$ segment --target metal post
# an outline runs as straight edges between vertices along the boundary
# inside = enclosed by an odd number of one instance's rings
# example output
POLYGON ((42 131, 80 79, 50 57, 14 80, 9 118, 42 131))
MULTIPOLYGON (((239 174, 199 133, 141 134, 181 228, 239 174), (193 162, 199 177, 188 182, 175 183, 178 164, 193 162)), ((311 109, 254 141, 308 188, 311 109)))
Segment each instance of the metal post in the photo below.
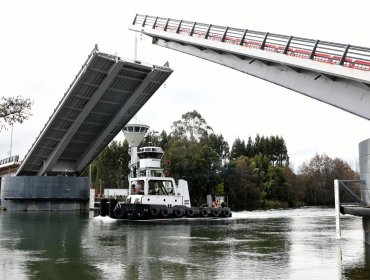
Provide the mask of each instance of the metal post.
POLYGON ((103 180, 99 179, 100 183, 100 190, 99 194, 100 192, 100 197, 104 197, 102 195, 102 181, 103 180))
MULTIPOLYGON (((367 182, 370 182, 370 138, 359 143, 359 160, 360 164, 361 194, 361 199, 364 207, 370 206, 370 187, 367 182)), ((364 239, 365 244, 370 245, 370 217, 364 215, 362 218, 363 227, 364 239)))
POLYGON ((340 218, 340 189, 339 180, 337 179, 335 180, 334 181, 334 185, 335 203, 335 209, 336 227, 336 238, 339 239, 341 238, 340 218))
POLYGON ((135 32, 135 36, 134 47, 134 60, 137 61, 137 46, 138 48, 137 43, 137 32, 135 32))
POLYGON ((12 123, 11 130, 11 137, 10 146, 9 157, 13 156, 12 155, 12 149, 13 135, 13 125, 12 123))

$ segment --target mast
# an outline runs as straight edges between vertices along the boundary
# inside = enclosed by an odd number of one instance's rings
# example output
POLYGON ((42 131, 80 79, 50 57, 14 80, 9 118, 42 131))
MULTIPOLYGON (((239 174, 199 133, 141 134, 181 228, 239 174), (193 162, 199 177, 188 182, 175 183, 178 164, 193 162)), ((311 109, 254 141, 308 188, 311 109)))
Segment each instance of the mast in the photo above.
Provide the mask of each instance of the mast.
POLYGON ((129 154, 131 158, 129 166, 130 170, 130 177, 135 177, 137 176, 137 172, 138 164, 139 161, 137 153, 137 149, 140 143, 143 139, 145 135, 149 128, 149 126, 144 124, 141 122, 135 117, 123 128, 123 131, 125 138, 128 142, 129 146, 129 154))

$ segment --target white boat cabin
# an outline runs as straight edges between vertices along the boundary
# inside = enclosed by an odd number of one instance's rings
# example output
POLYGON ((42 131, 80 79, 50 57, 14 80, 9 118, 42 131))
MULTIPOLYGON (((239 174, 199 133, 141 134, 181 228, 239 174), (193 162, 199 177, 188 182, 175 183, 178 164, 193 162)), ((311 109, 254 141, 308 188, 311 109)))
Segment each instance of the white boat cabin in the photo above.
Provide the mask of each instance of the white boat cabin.
POLYGON ((187 181, 183 180, 179 180, 177 186, 175 180, 171 177, 167 177, 167 172, 162 168, 161 163, 163 152, 162 148, 158 147, 141 147, 137 153, 139 161, 131 166, 131 172, 129 180, 130 186, 130 194, 127 199, 127 203, 153 204, 164 205, 169 207, 178 206, 182 206, 191 207, 187 181))

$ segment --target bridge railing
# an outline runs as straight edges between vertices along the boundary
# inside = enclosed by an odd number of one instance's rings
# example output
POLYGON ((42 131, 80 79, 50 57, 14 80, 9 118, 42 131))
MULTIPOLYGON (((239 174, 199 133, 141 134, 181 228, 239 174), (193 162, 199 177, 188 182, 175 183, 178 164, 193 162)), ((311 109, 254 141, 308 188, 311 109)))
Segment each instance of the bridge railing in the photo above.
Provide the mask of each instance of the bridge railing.
POLYGON ((370 48, 349 45, 323 41, 283 35, 238 28, 201 23, 182 20, 159 17, 137 14, 132 25, 140 25, 143 27, 151 27, 152 29, 164 31, 210 40, 236 45, 243 47, 259 49, 291 56, 314 60, 319 62, 328 63, 365 71, 370 71, 370 48))
POLYGON ((18 162, 19 160, 19 156, 17 155, 15 156, 13 156, 3 159, 0 160, 0 165, 4 165, 10 163, 18 162))
POLYGON ((31 147, 27 152, 26 156, 23 158, 26 159, 36 145, 37 142, 41 137, 43 133, 46 129, 54 117, 57 113, 59 108, 61 107, 63 102, 68 94, 73 88, 82 74, 83 74, 92 58, 93 58, 94 54, 99 52, 98 45, 97 46, 96 44, 91 52, 75 77, 73 81, 69 86, 67 90, 64 94, 63 96, 58 103, 52 114, 47 121, 37 137, 31 147))

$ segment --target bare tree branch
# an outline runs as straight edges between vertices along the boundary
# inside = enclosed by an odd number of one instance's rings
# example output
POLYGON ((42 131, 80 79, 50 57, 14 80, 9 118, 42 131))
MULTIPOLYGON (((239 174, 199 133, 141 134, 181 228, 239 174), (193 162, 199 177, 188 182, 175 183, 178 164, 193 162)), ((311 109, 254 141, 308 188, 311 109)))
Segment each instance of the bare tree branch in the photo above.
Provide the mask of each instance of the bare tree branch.
POLYGON ((23 97, 19 96, 14 97, 0 97, 0 132, 2 129, 6 129, 6 125, 12 125, 16 123, 22 123, 26 120, 32 115, 31 110, 33 103, 34 102, 27 98, 22 98, 23 97))

